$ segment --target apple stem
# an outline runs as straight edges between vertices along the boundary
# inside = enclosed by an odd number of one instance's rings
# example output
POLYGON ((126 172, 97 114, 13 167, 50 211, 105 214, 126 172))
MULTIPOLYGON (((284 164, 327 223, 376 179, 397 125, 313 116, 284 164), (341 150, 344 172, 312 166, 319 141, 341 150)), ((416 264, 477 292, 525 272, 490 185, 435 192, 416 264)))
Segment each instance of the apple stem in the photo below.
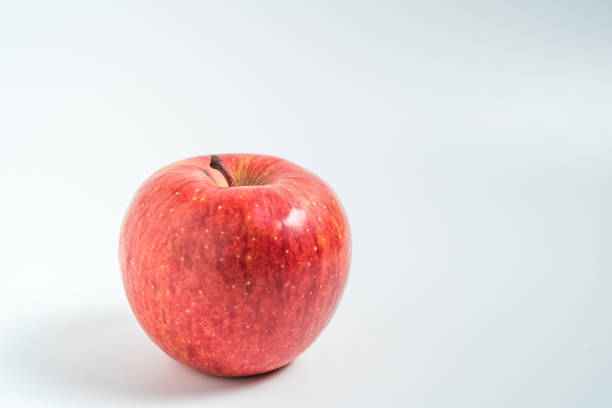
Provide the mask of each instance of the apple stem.
POLYGON ((216 155, 211 155, 210 167, 217 170, 221 172, 227 182, 229 187, 235 187, 235 182, 233 177, 229 171, 224 164, 220 157, 216 155))

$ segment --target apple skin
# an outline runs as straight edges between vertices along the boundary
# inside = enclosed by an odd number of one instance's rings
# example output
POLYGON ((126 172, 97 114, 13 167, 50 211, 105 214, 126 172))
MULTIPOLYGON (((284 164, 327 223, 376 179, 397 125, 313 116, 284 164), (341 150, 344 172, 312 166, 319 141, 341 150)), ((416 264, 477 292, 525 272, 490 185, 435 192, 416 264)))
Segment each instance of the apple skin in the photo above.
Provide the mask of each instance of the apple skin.
POLYGON ((288 364, 306 349, 329 323, 344 291, 350 267, 351 241, 348 221, 340 202, 329 186, 314 174, 288 161, 274 157, 250 154, 219 155, 236 181, 236 187, 229 187, 221 173, 209 167, 210 156, 200 156, 176 162, 156 172, 137 191, 125 216, 121 230, 119 255, 123 281, 128 300, 139 323, 156 345, 179 362, 217 376, 247 376, 267 372, 288 364))

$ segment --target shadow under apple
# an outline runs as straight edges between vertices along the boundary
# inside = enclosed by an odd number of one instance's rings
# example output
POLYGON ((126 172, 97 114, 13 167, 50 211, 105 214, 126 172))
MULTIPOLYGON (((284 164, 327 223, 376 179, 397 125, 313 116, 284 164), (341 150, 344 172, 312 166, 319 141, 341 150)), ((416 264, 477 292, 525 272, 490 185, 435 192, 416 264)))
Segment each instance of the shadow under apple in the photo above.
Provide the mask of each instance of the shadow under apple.
POLYGON ((263 375, 240 378, 221 378, 208 375, 182 365, 169 358, 148 339, 129 312, 110 311, 96 314, 75 316, 59 320, 33 321, 17 330, 12 331, 8 346, 12 351, 11 357, 4 369, 10 370, 11 376, 22 376, 19 384, 29 384, 28 392, 43 391, 35 388, 50 388, 56 391, 63 387, 63 393, 97 395, 121 394, 125 396, 176 398, 194 396, 211 396, 218 393, 229 392, 254 385, 272 378, 284 368, 263 375))

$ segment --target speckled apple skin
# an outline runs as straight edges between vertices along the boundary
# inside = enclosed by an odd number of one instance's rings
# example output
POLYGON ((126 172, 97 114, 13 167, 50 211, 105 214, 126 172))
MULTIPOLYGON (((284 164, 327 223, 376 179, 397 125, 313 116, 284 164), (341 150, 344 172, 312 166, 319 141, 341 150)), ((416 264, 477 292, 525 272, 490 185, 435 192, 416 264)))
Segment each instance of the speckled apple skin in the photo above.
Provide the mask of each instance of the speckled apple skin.
POLYGON ((303 168, 279 158, 248 154, 219 155, 239 185, 229 188, 221 173, 209 167, 210 156, 202 156, 179 161, 156 172, 138 190, 125 216, 121 230, 119 255, 123 281, 130 305, 139 323, 152 340, 171 357, 187 365, 217 376, 247 376, 266 372, 288 364, 307 348, 328 324, 339 302, 347 281, 351 255, 351 241, 348 221, 340 202, 331 189, 319 178, 303 168))

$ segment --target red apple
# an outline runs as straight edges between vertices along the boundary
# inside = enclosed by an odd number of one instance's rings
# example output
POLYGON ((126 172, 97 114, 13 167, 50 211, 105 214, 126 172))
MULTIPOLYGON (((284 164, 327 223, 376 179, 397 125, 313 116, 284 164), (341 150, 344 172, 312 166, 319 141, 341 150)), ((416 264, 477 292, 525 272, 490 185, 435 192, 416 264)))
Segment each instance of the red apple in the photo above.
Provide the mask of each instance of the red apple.
POLYGON ((351 241, 348 221, 339 200, 325 182, 305 169, 280 158, 250 154, 228 154, 219 156, 201 156, 180 161, 163 168, 151 176, 138 190, 124 218, 120 240, 120 260, 123 282, 130 305, 139 323, 154 342, 172 358, 208 373, 221 376, 243 376, 263 373, 288 364, 307 348, 328 324, 341 298, 348 276, 351 253, 351 241))

